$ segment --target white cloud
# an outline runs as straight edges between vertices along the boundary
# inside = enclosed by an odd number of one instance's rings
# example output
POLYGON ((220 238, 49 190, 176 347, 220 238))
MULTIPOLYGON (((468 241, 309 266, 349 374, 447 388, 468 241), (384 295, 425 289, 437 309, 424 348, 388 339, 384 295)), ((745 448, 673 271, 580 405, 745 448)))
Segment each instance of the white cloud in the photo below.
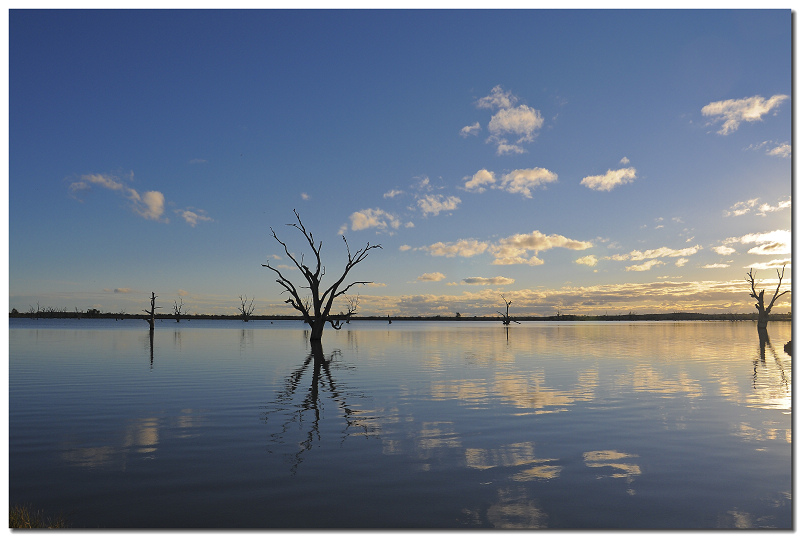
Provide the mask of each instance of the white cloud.
POLYGON ((720 263, 717 263, 713 264, 707 264, 702 266, 701 268, 706 269, 729 268, 727 267, 731 266, 728 264, 720 263))
POLYGON ((589 256, 582 257, 574 261, 576 262, 574 263, 581 264, 588 266, 596 266, 598 262, 597 258, 593 255, 587 255, 589 256))
POLYGON ((134 189, 129 189, 129 196, 132 202, 134 212, 147 219, 159 221, 164 211, 165 198, 161 192, 155 191, 149 191, 145 192, 140 196, 134 189))
POLYGON ((627 157, 623 157, 620 161, 620 164, 625 165, 629 164, 630 162, 630 161, 627 157))
POLYGON ((449 243, 439 242, 426 247, 420 248, 427 251, 432 255, 437 256, 453 257, 457 256, 462 257, 471 257, 485 252, 489 244, 473 239, 462 239, 458 241, 449 243))
POLYGON ((495 277, 488 278, 482 277, 473 277, 465 278, 461 281, 465 284, 470 285, 509 285, 515 282, 515 279, 499 276, 495 277))
POLYGON ((618 186, 633 182, 637 177, 635 168, 630 167, 616 170, 608 170, 605 175, 588 176, 581 180, 581 184, 591 189, 601 191, 609 191, 618 186))
POLYGON ((725 241, 727 243, 739 242, 743 244, 754 244, 758 245, 749 250, 748 253, 759 255, 782 255, 791 254, 791 232, 788 230, 776 230, 763 233, 751 233, 738 238, 730 238, 725 241))
MULTIPOLYGON (((78 192, 90 190, 92 186, 96 186, 120 193, 130 201, 133 212, 146 219, 167 223, 170 221, 166 218, 162 218, 165 206, 165 197, 160 191, 147 191, 141 194, 125 184, 123 179, 109 174, 90 174, 81 176, 80 180, 69 184, 70 193, 74 198, 78 192)), ((134 177, 132 171, 129 175, 129 181, 134 177)))
POLYGON ((470 135, 476 135, 481 129, 480 124, 481 123, 477 122, 472 125, 466 126, 461 129, 460 134, 462 137, 466 137, 470 135))
POLYGON ((500 109, 511 108, 517 101, 518 99, 509 92, 504 92, 499 84, 498 85, 491 89, 490 95, 483 97, 476 102, 477 108, 500 109))
POLYGON ((737 202, 727 210, 723 212, 725 216, 741 216, 749 213, 753 210, 757 208, 756 215, 761 216, 766 216, 767 213, 774 212, 786 209, 790 209, 792 205, 791 199, 781 200, 774 206, 767 203, 758 204, 760 198, 754 198, 749 200, 737 202))
POLYGON ((173 211, 183 218, 191 227, 195 227, 198 222, 213 222, 213 219, 207 216, 204 210, 191 208, 184 209, 177 209, 173 211))
POLYGON ((429 195, 418 199, 417 202, 422 211, 424 216, 431 214, 435 216, 444 211, 450 211, 455 210, 461 201, 460 198, 453 196, 444 197, 443 195, 429 195))
MULTIPOLYGON (((475 103, 478 108, 497 110, 490 120, 488 126, 489 135, 486 142, 497 144, 497 155, 526 152, 519 144, 532 142, 544 122, 540 111, 526 105, 515 106, 519 99, 498 85, 493 88, 488 96, 483 97, 475 103)), ((478 122, 469 127, 464 127, 461 132, 462 137, 475 133, 480 126, 478 122)))
POLYGON ((395 216, 381 209, 378 208, 374 209, 367 209, 350 214, 351 230, 356 231, 373 228, 383 231, 387 230, 388 228, 397 229, 402 225, 401 221, 395 216))
POLYGON ((485 186, 495 189, 499 189, 511 193, 520 194, 528 198, 532 197, 531 190, 540 187, 544 187, 548 183, 557 182, 558 176, 545 168, 534 168, 514 170, 502 176, 498 184, 494 173, 485 169, 480 170, 470 178, 466 176, 464 187, 466 191, 485 192, 485 186))
POLYGON ((134 291, 130 288, 115 288, 112 292, 119 294, 128 294, 133 292, 134 291))
POLYGON ((485 191, 484 185, 490 186, 495 184, 495 180, 494 173, 482 168, 471 177, 472 178, 465 177, 465 183, 464 188, 469 191, 481 192, 485 191))
POLYGON ((681 267, 685 266, 688 262, 689 261, 688 258, 680 258, 676 260, 675 264, 677 267, 681 267))
POLYGON ((393 198, 404 193, 402 192, 404 191, 393 189, 383 194, 383 198, 393 198))
POLYGON ((761 263, 754 263, 745 267, 745 268, 764 269, 780 268, 784 266, 791 267, 791 259, 779 259, 777 260, 773 260, 761 263))
POLYGON ((300 193, 301 199, 306 200, 306 201, 310 199, 310 195, 304 192, 300 193))
POLYGON ((503 176, 501 180, 500 188, 510 193, 518 193, 523 195, 524 197, 531 198, 531 189, 557 181, 558 175, 546 169, 538 168, 515 170, 503 176))
POLYGON ((720 255, 730 255, 736 253, 735 249, 728 246, 718 246, 712 248, 713 251, 720 255))
POLYGON ((786 143, 783 143, 778 145, 767 151, 767 155, 774 156, 785 158, 791 157, 792 153, 792 148, 790 144, 786 143))
POLYGON ((666 247, 662 247, 644 251, 634 250, 627 254, 616 254, 608 258, 619 262, 629 260, 638 261, 663 257, 681 257, 693 255, 703 248, 696 244, 695 246, 678 250, 666 247))
POLYGON ((665 263, 661 261, 656 259, 652 259, 642 264, 638 265, 627 266, 625 269, 627 271, 648 271, 655 266, 662 265, 665 263))
POLYGON ((717 133, 723 135, 727 135, 737 130, 741 122, 745 121, 749 122, 760 121, 762 117, 777 107, 785 100, 790 98, 786 95, 775 95, 767 99, 757 95, 756 96, 742 99, 732 99, 710 103, 702 108, 702 114, 711 118, 711 123, 723 122, 721 128, 717 133))
POLYGON ((518 144, 532 142, 537 132, 543 125, 543 118, 539 111, 524 104, 514 108, 501 109, 489 121, 488 129, 491 135, 487 141, 498 143, 498 155, 510 152, 525 152, 518 144), (514 144, 508 145, 507 134, 516 137, 514 144))
POLYGON ((766 216, 766 213, 778 211, 791 208, 792 204, 792 200, 784 200, 779 202, 777 206, 772 206, 767 203, 762 204, 758 207, 758 211, 756 214, 760 216, 766 216))
POLYGON ((425 273, 417 277, 417 281, 428 281, 437 282, 442 280, 446 277, 443 273, 439 272, 432 273, 425 273))
POLYGON ((737 202, 727 210, 724 213, 725 216, 740 216, 749 213, 752 209, 758 203, 759 198, 754 198, 749 200, 737 202))
POLYGON ((400 251, 408 251, 412 249, 413 248, 409 245, 404 245, 406 244, 402 245, 399 248, 400 251))

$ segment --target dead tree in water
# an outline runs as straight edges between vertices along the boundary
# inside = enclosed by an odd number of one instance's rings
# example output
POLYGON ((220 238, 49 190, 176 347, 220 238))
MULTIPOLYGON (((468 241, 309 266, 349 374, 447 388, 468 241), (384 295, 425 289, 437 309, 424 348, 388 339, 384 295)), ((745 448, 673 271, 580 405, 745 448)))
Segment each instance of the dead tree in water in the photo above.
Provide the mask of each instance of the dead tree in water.
POLYGON ((790 289, 779 293, 785 269, 785 264, 781 270, 777 271, 778 277, 778 284, 774 294, 769 304, 765 306, 763 289, 757 292, 755 286, 756 282, 752 267, 745 280, 750 283, 751 291, 750 297, 757 299, 755 306, 758 312, 758 317, 757 326, 759 330, 766 330, 769 319, 769 315, 773 306, 778 298, 783 295, 790 292, 790 289))
POLYGON ((506 313, 498 312, 503 317, 502 321, 504 325, 509 326, 512 321, 518 324, 520 324, 519 322, 510 318, 509 313, 509 309, 512 302, 505 299, 504 295, 501 294, 501 297, 506 305, 506 313))
POLYGON ((174 301, 173 314, 176 320, 176 322, 180 322, 180 316, 186 312, 182 312, 184 305, 182 298, 179 305, 177 301, 174 301))
MULTIPOLYGON (((351 252, 345 237, 342 237, 345 243, 348 258, 342 274, 327 290, 321 292, 322 279, 325 275, 325 268, 322 264, 320 254, 322 242, 317 243, 310 232, 304 226, 296 210, 294 212, 298 223, 286 224, 301 232, 314 254, 315 262, 313 271, 305 265, 303 257, 298 258, 290 252, 287 244, 279 239, 274 230, 270 228, 276 241, 283 246, 285 253, 304 277, 308 284, 299 287, 309 289, 311 293, 311 300, 302 301, 297 287, 278 270, 268 264, 261 264, 278 275, 277 283, 290 295, 286 302, 301 313, 305 322, 311 326, 310 340, 320 342, 325 324, 328 321, 334 329, 341 329, 341 316, 337 319, 331 317, 331 310, 335 299, 343 295, 354 285, 373 283, 365 281, 358 281, 345 285, 344 281, 351 269, 365 259, 369 251, 382 246, 368 244, 355 252, 351 252)), ((354 307, 348 307, 348 314, 342 314, 346 319, 356 313, 354 307)))
POLYGON ((155 299, 158 297, 152 291, 150 300, 151 304, 151 310, 142 310, 150 316, 144 319, 149 323, 149 328, 151 331, 154 330, 155 310, 161 308, 155 306, 155 299))
POLYGON ((249 322, 249 317, 253 315, 254 308, 253 304, 254 298, 250 300, 248 305, 247 299, 247 295, 239 295, 239 297, 241 304, 238 308, 244 322, 249 322))

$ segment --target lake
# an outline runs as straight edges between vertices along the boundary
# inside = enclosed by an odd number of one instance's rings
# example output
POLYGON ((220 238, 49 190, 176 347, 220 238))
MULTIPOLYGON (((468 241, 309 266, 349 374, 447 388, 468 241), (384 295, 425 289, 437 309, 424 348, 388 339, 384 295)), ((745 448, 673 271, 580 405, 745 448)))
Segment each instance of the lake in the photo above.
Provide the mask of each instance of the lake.
POLYGON ((9 319, 9 503, 28 504, 49 514, 62 513, 73 528, 630 528, 643 529, 792 528, 792 360, 782 346, 791 339, 791 322, 770 322, 769 341, 761 342, 754 322, 526 322, 505 328, 500 322, 354 321, 338 332, 326 327, 322 349, 312 348, 300 321, 157 321, 152 343, 144 320, 9 319))

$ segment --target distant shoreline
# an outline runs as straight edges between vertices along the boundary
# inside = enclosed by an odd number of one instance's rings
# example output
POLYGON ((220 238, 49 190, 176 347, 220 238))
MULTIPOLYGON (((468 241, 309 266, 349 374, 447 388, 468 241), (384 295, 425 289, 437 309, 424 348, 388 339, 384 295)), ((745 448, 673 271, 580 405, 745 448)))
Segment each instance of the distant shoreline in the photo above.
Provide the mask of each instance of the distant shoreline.
MULTIPOLYGON (((758 313, 736 313, 714 314, 675 312, 674 313, 652 314, 584 315, 528 316, 512 317, 512 321, 522 322, 539 321, 756 321, 758 313)), ((146 315, 138 314, 100 313, 92 314, 69 312, 46 312, 34 313, 10 313, 8 318, 27 318, 40 319, 55 318, 64 319, 68 318, 79 319, 115 319, 119 320, 136 319, 146 319, 146 315)), ((478 321, 502 321, 500 316, 438 316, 351 316, 351 321, 415 321, 469 322, 478 321)), ((242 315, 180 315, 180 321, 203 320, 242 320, 242 315)), ((302 317, 281 315, 251 315, 248 321, 303 321, 302 317)), ((770 321, 792 321, 791 313, 770 314, 770 321)), ((157 320, 175 320, 175 315, 156 315, 157 320)))

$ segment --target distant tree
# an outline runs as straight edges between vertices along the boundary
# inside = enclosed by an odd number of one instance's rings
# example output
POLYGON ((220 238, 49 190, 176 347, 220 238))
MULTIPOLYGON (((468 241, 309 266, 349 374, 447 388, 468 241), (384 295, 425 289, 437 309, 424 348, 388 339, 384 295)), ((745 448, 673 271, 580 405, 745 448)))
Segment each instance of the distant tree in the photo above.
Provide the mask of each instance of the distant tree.
POLYGON ((150 316, 145 319, 149 324, 149 328, 152 332, 154 330, 155 310, 161 308, 155 306, 155 301, 157 297, 152 291, 150 300, 151 304, 151 310, 142 310, 150 316))
POLYGON ((248 322, 249 318, 252 314, 254 310, 253 302, 254 298, 250 300, 248 305, 247 299, 247 295, 239 295, 241 305, 237 308, 241 315, 244 322, 248 322))
POLYGON ((16 308, 12 308, 11 313, 10 315, 13 317, 19 316, 19 313, 17 309, 16 308))
POLYGON ((512 321, 520 324, 519 322, 510 318, 509 313, 509 309, 512 302, 505 299, 504 295, 501 294, 501 298, 502 298, 506 306, 506 313, 498 312, 503 318, 502 321, 504 325, 509 325, 512 321))
POLYGON ((341 317, 347 319, 356 313, 357 301, 350 303, 346 314, 341 314, 338 318, 330 316, 334 301, 355 285, 373 283, 366 281, 357 281, 346 285, 344 282, 351 269, 366 259, 370 251, 377 248, 382 248, 381 245, 371 245, 368 241, 366 246, 351 253, 346 237, 342 237, 346 246, 348 258, 341 276, 325 290, 321 291, 322 279, 325 274, 325 268, 322 264, 320 254, 322 242, 317 243, 310 232, 305 228, 296 209, 294 212, 298 223, 286 224, 301 232, 314 254, 314 271, 305 265, 303 256, 297 257, 289 251, 287 244, 279 239, 274 229, 270 228, 276 241, 282 245, 286 255, 300 271, 308 284, 299 287, 309 289, 312 297, 302 300, 297 287, 276 268, 266 264, 261 265, 278 274, 277 283, 282 286, 289 297, 285 302, 300 312, 305 322, 311 326, 310 340, 320 342, 326 321, 335 329, 341 329, 341 317))
POLYGON ((750 296, 757 300, 755 306, 758 312, 758 318, 757 325, 758 329, 766 329, 769 319, 769 315, 773 306, 778 298, 783 295, 790 292, 790 289, 779 293, 785 269, 785 264, 780 271, 776 270, 778 277, 778 284, 774 294, 769 304, 765 306, 764 294, 764 290, 756 291, 756 284, 755 275, 752 268, 746 276, 746 280, 750 285, 751 291, 750 296))
POLYGON ((179 305, 177 301, 174 301, 173 314, 176 320, 176 322, 180 322, 180 316, 184 313, 183 308, 184 308, 184 304, 182 299, 180 299, 180 303, 179 305))

